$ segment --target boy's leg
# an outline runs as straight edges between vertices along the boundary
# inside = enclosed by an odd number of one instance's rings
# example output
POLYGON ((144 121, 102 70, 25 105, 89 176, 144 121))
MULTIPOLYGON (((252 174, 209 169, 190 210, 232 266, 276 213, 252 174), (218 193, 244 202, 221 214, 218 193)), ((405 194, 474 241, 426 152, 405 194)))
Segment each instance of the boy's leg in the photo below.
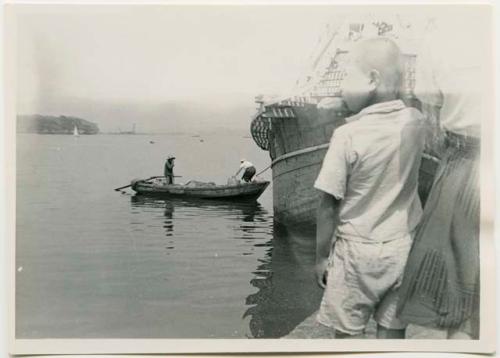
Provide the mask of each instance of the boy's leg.
POLYGON ((373 273, 372 269, 365 267, 359 267, 360 263, 366 262, 368 258, 373 257, 377 251, 376 245, 368 245, 339 238, 336 242, 328 270, 327 283, 319 310, 316 318, 318 323, 335 330, 335 338, 339 339, 348 338, 363 338, 366 326, 377 303, 373 298, 373 294, 368 286, 372 282, 365 282, 364 277, 359 276, 359 271, 373 273))
POLYGON ((408 237, 400 239, 384 244, 384 248, 387 254, 387 267, 386 282, 389 283, 387 290, 376 308, 374 318, 377 323, 377 338, 384 339, 404 339, 406 331, 407 323, 400 320, 396 313, 399 299, 398 292, 409 252, 411 247, 412 240, 409 234, 408 237))
POLYGON ((313 333, 311 338, 330 339, 334 339, 335 337, 335 331, 336 330, 331 327, 326 326, 316 321, 315 322, 313 328, 313 333))
POLYGON ((349 334, 336 330, 335 331, 335 339, 360 339, 364 338, 364 334, 359 334, 353 335, 349 334))
POLYGON ((392 329, 386 328, 382 326, 379 324, 377 324, 377 329, 376 338, 379 339, 404 339, 405 335, 406 329, 392 329))
POLYGON ((344 332, 334 329, 336 328, 326 326, 316 321, 314 325, 314 332, 311 338, 334 339, 360 339, 365 338, 364 333, 356 334, 348 334, 344 332))
POLYGON ((406 331, 406 323, 399 320, 396 315, 396 311, 398 299, 397 290, 393 291, 389 291, 378 306, 374 317, 377 324, 377 331, 376 335, 377 339, 404 339, 406 331))

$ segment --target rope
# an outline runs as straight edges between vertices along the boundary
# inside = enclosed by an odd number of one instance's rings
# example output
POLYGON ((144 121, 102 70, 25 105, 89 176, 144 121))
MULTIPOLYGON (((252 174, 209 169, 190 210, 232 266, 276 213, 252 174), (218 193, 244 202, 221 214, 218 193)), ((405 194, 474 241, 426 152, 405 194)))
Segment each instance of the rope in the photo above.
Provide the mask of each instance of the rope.
POLYGON ((329 143, 325 143, 320 145, 309 147, 291 152, 285 154, 279 157, 274 160, 273 161, 271 165, 272 166, 279 162, 289 158, 292 157, 303 154, 316 151, 327 148, 329 147, 329 143))
MULTIPOLYGON (((293 151, 280 156, 274 160, 271 164, 271 166, 272 166, 279 162, 289 158, 292 157, 299 155, 316 151, 328 148, 329 147, 329 143, 325 143, 325 144, 318 145, 301 149, 299 150, 293 151)), ((436 163, 440 163, 440 160, 432 155, 426 153, 422 153, 423 158, 430 160, 436 163)), ((269 167, 265 169, 267 170, 269 167)))
MULTIPOLYGON (((287 153, 279 157, 272 161, 272 163, 263 170, 259 172, 256 176, 258 176, 266 171, 274 165, 279 162, 295 156, 316 151, 328 148, 330 143, 326 143, 324 144, 318 145, 302 149, 287 153)), ((436 163, 440 163, 440 160, 432 155, 426 153, 422 153, 423 158, 430 160, 436 163)))
POLYGON ((266 171, 270 168, 271 168, 271 165, 273 164, 271 164, 257 174, 255 175, 258 176, 266 171))

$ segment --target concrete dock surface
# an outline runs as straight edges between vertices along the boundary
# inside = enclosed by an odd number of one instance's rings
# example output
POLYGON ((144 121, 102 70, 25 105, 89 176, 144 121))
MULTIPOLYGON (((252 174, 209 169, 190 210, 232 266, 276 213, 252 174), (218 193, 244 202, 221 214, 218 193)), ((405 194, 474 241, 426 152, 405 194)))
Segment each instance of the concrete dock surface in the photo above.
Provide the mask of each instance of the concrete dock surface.
MULTIPOLYGON (((334 335, 333 330, 329 328, 317 323, 315 319, 317 312, 315 312, 301 323, 292 331, 287 335, 282 338, 285 339, 309 339, 313 338, 322 339, 334 339, 334 335)), ((406 334, 408 339, 446 339, 447 335, 446 330, 441 330, 413 325, 409 325, 406 334)), ((368 325, 363 339, 376 339, 376 323, 372 318, 368 325)))

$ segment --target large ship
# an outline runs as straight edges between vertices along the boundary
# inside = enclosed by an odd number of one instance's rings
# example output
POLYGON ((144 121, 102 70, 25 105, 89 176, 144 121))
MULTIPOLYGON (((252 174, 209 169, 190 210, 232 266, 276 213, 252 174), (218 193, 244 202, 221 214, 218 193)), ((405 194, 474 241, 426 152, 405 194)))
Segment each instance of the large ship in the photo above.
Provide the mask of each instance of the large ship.
MULTIPOLYGON (((359 21, 345 21, 327 34, 312 57, 310 67, 298 81, 293 95, 278 99, 268 99, 263 96, 255 97, 259 107, 251 123, 251 131, 253 139, 260 148, 269 152, 272 161, 273 195, 274 215, 277 222, 292 227, 307 229, 314 229, 318 193, 313 187, 334 130, 345 123, 345 118, 350 114, 340 98, 341 82, 344 76, 350 49, 360 39, 376 36, 383 36, 391 38, 399 44, 403 52, 404 64, 404 84, 400 95, 407 106, 419 106, 414 94, 417 38, 412 35, 425 33, 425 28, 414 29, 410 23, 405 23, 397 17, 390 21, 369 17, 359 21), (325 107, 320 104, 329 102, 325 107)), ((431 186, 438 161, 435 156, 425 153, 420 172, 419 194, 424 203, 431 186)))

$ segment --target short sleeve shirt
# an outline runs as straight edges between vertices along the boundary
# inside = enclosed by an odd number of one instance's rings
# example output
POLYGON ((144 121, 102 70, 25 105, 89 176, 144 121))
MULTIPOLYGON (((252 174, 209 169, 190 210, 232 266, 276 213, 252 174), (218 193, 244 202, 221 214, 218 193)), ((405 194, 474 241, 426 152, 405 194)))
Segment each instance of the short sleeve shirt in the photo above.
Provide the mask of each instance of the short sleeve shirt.
POLYGON ((357 115, 360 118, 336 129, 332 137, 319 174, 315 182, 314 187, 341 200, 340 222, 337 228, 337 235, 346 238, 355 238, 378 241, 388 241, 402 237, 414 230, 422 215, 422 210, 418 192, 418 175, 425 138, 425 122, 420 112, 413 108, 406 108, 402 101, 397 100, 373 105, 366 108, 357 115))

